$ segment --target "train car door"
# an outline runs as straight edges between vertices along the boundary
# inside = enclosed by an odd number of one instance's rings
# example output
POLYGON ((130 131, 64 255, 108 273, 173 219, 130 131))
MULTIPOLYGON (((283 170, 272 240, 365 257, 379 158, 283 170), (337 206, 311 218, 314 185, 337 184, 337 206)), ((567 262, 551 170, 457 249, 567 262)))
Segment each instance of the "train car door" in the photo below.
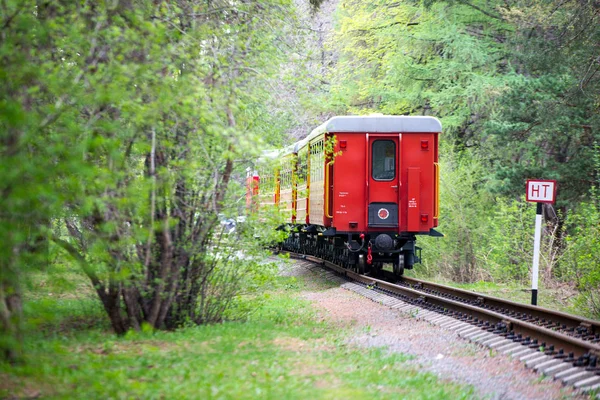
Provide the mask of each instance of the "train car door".
POLYGON ((367 156, 368 186, 367 193, 368 210, 367 221, 369 227, 396 228, 400 226, 399 199, 400 178, 399 161, 400 135, 383 135, 367 134, 368 145, 367 156))

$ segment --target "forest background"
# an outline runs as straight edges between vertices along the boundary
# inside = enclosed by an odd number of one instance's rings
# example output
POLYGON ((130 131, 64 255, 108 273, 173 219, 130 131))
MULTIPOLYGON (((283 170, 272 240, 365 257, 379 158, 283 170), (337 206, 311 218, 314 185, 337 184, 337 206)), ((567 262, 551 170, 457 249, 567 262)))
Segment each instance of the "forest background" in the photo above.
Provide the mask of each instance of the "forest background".
POLYGON ((264 252, 254 233, 270 229, 249 218, 233 239, 225 233, 223 219, 244 214, 245 170, 263 149, 287 145, 333 115, 356 114, 432 115, 441 119, 444 127, 440 152, 442 166, 441 239, 420 239, 426 257, 416 273, 459 281, 528 282, 532 251, 535 207, 523 201, 526 178, 556 179, 559 188, 557 204, 544 207, 545 222, 541 277, 545 286, 566 285, 578 293, 573 305, 582 314, 600 319, 600 196, 598 189, 600 166, 600 3, 590 0, 350 1, 303 4, 280 0, 240 1, 81 1, 5 0, 0 2, 0 324, 3 356, 16 362, 21 356, 23 335, 49 317, 33 307, 41 278, 68 285, 66 274, 79 274, 82 285, 91 285, 115 333, 151 328, 165 329, 225 320, 232 306, 270 280, 275 266, 263 263, 264 252))

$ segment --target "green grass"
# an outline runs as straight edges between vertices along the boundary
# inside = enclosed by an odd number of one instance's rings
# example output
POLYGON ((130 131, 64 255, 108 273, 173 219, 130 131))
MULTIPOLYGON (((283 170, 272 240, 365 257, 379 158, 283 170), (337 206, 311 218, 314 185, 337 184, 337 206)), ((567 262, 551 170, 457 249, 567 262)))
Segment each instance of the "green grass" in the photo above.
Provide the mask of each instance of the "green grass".
MULTIPOLYGON (((467 290, 500 298, 505 299, 524 304, 531 304, 531 293, 530 288, 524 285, 514 284, 505 284, 489 282, 477 282, 470 284, 462 284, 443 282, 439 282, 441 283, 467 290)), ((577 314, 578 312, 573 303, 573 294, 561 288, 553 289, 540 286, 538 290, 538 306, 570 313, 577 314)))
MULTIPOLYGON (((281 278, 273 291, 261 297, 258 308, 243 320, 208 326, 190 327, 173 332, 131 332, 124 337, 115 337, 101 324, 71 325, 68 310, 77 310, 80 320, 91 319, 101 318, 96 308, 78 309, 71 299, 65 298, 46 304, 39 297, 28 313, 53 308, 58 316, 43 330, 31 331, 26 340, 26 362, 15 367, 0 363, 0 398, 15 395, 21 397, 101 399, 157 398, 222 399, 346 399, 413 398, 417 399, 472 398, 471 389, 440 381, 432 375, 420 373, 406 363, 406 355, 388 352, 385 348, 359 349, 346 345, 344 338, 349 334, 320 320, 309 304, 299 298, 298 293, 310 284, 301 278, 281 278)), ((331 285, 326 283, 316 290, 327 290, 331 285)))
POLYGON ((54 263, 48 270, 43 272, 39 271, 29 276, 27 287, 24 298, 24 311, 26 323, 25 329, 30 332, 49 335, 72 333, 93 328, 109 330, 110 324, 96 293, 93 289, 89 280, 83 273, 79 267, 70 264, 54 263))
MULTIPOLYGON (((433 276, 425 274, 417 267, 413 270, 406 271, 406 276, 445 285, 516 302, 524 304, 531 304, 531 282, 517 282, 505 283, 501 282, 481 281, 470 283, 458 283, 451 281, 444 277, 440 276, 433 276)), ((576 301, 578 292, 569 285, 565 284, 561 285, 557 284, 547 288, 540 279, 538 290, 538 306, 577 315, 585 316, 583 310, 577 306, 576 301)))

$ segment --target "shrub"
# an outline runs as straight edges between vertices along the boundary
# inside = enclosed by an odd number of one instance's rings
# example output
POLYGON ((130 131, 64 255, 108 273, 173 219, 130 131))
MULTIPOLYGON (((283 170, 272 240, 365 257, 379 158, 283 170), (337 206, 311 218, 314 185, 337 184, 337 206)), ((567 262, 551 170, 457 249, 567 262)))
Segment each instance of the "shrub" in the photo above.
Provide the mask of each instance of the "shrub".
POLYGON ((569 228, 569 233, 566 237, 566 249, 561 261, 566 278, 573 281, 580 292, 575 305, 584 313, 596 319, 600 318, 600 215, 600 208, 595 203, 582 203, 575 212, 571 213, 566 220, 569 228))

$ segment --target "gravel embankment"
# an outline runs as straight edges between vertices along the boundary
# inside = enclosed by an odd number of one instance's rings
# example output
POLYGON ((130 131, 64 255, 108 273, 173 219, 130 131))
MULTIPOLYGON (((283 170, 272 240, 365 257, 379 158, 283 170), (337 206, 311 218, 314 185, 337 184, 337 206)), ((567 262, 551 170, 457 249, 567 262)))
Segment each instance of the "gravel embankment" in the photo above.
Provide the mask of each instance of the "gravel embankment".
POLYGON ((587 399, 587 396, 578 395, 571 389, 527 369, 518 361, 505 356, 480 347, 457 337, 456 333, 416 319, 376 303, 357 294, 338 287, 323 289, 318 280, 323 280, 314 265, 304 262, 292 262, 284 271, 285 275, 304 276, 308 281, 307 291, 303 292, 303 297, 311 301, 322 317, 341 327, 349 328, 350 334, 347 339, 348 343, 360 347, 383 346, 394 352, 399 352, 415 356, 410 362, 419 369, 433 373, 441 379, 473 386, 476 397, 495 399, 587 399))

